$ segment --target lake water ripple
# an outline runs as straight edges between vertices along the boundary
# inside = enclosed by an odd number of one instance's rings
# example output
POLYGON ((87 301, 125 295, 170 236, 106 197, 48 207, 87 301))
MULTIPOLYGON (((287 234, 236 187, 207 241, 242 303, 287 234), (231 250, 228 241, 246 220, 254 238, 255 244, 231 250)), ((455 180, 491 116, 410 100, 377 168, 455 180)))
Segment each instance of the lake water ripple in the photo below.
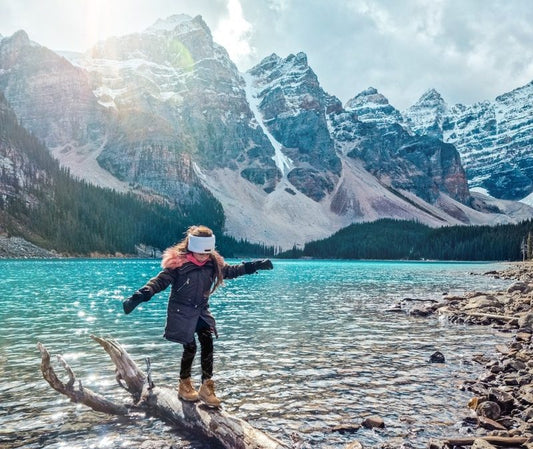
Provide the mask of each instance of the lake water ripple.
MULTIPOLYGON (((355 438, 368 447, 390 438, 408 438, 415 447, 425 448, 429 439, 464 432, 461 422, 468 414, 469 395, 458 388, 462 381, 477 377, 481 367, 472 361, 473 355, 494 355, 494 346, 509 339, 487 328, 450 325, 436 318, 417 318, 385 311, 391 305, 403 298, 440 299, 443 294, 504 289, 510 282, 477 275, 496 267, 487 264, 337 261, 274 261, 274 270, 229 281, 211 298, 211 308, 217 320, 220 337, 215 343, 215 371, 217 390, 225 409, 287 443, 296 439, 304 447, 341 448, 355 438), (387 427, 378 431, 361 429, 353 435, 331 431, 338 424, 355 425, 371 414, 382 416, 387 427), (446 364, 428 364, 429 356, 438 349, 445 354, 446 364)), ((10 448, 117 448, 136 447, 154 436, 164 438, 171 435, 177 448, 194 449, 209 447, 206 442, 160 421, 135 415, 124 418, 107 416, 72 403, 51 389, 41 376, 38 340, 53 354, 62 354, 85 386, 119 401, 128 402, 129 398, 114 382, 114 369, 105 352, 88 337, 92 334, 116 338, 142 367, 145 356, 151 356, 154 380, 157 385, 176 385, 182 346, 163 341, 167 292, 163 292, 125 317, 120 302, 159 271, 157 260, 92 260, 0 261, 2 299, 0 313, 0 445, 10 448)), ((199 375, 198 359, 192 372, 199 375)))

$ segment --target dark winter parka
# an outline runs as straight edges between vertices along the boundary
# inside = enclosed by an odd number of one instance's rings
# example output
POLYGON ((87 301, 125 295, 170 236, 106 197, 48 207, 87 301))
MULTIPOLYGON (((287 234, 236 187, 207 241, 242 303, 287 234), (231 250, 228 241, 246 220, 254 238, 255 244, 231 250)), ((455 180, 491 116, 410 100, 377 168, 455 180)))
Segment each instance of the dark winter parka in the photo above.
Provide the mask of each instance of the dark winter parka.
MULTIPOLYGON (((167 311, 167 319, 164 336, 168 340, 184 344, 189 343, 194 340, 194 335, 199 319, 203 320, 212 330, 216 334, 216 325, 215 320, 209 309, 208 299, 215 277, 215 266, 213 260, 209 259, 204 265, 199 266, 187 260, 186 256, 179 253, 173 248, 169 248, 163 255, 162 264, 163 270, 155 277, 149 280, 141 290, 150 297, 164 290, 171 285, 167 311)), ((224 279, 230 279, 246 274, 244 264, 232 265, 227 264, 219 254, 214 252, 216 263, 220 266, 224 279)))

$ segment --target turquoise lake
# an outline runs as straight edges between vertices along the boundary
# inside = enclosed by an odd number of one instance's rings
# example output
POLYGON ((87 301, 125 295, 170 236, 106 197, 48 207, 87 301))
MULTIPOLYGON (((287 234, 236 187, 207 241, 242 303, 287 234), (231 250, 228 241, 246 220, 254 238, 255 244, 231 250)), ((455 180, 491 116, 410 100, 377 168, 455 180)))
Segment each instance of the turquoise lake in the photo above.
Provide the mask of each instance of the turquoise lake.
MULTIPOLYGON (((471 362, 473 355, 495 355, 494 346, 511 338, 486 327, 452 325, 439 317, 419 318, 385 310, 403 298, 440 299, 443 294, 505 289, 511 282, 480 275, 503 265, 478 263, 327 261, 274 260, 274 270, 229 280, 209 300, 221 335, 215 343, 215 378, 218 396, 223 400, 225 409, 287 443, 295 440, 300 447, 341 448, 356 438, 367 447, 391 438, 408 438, 414 447, 424 448, 431 437, 443 437, 463 433, 462 420, 470 414, 466 406, 471 394, 458 388, 462 381, 476 379, 482 366, 471 362), (361 429, 352 435, 331 431, 338 424, 355 425, 371 414, 383 417, 386 427, 377 431, 361 429), (428 359, 437 349, 446 356, 446 364, 429 364, 428 359)), ((172 436, 176 447, 196 449, 212 447, 195 436, 178 431, 159 420, 138 415, 122 418, 105 415, 75 404, 53 390, 42 378, 37 342, 42 342, 53 355, 62 354, 84 386, 119 401, 128 402, 130 397, 115 384, 114 367, 105 352, 88 337, 92 334, 117 339, 143 369, 145 357, 151 356, 154 382, 159 385, 176 385, 182 346, 162 339, 168 291, 161 293, 126 317, 120 303, 159 271, 159 260, 121 260, 0 260, 0 448, 138 448, 144 441, 172 436)), ((200 372, 198 355, 193 371, 198 381, 200 372)), ((63 369, 52 359, 58 373, 66 380, 63 369)))

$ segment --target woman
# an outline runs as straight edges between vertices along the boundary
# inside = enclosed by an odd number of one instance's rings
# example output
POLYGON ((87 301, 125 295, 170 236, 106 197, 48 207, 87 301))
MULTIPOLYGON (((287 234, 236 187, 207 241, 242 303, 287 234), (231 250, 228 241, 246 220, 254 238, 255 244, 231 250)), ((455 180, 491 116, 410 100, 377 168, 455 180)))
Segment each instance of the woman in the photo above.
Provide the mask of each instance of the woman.
POLYGON ((262 269, 272 269, 273 265, 269 259, 258 260, 234 265, 228 265, 215 249, 215 236, 210 228, 203 226, 192 226, 186 231, 186 236, 181 242, 165 251, 162 260, 162 271, 123 303, 124 313, 129 314, 142 302, 150 300, 152 296, 164 290, 171 284, 171 290, 168 303, 166 327, 164 335, 166 339, 183 345, 178 392, 179 397, 186 401, 195 401, 200 399, 211 407, 218 407, 221 402, 215 395, 213 376, 213 334, 218 337, 215 320, 209 309, 209 296, 222 284, 224 279, 230 279, 246 274, 251 274, 262 269), (197 349, 194 333, 198 334, 201 350, 202 383, 198 392, 194 387, 191 380, 191 369, 197 349))

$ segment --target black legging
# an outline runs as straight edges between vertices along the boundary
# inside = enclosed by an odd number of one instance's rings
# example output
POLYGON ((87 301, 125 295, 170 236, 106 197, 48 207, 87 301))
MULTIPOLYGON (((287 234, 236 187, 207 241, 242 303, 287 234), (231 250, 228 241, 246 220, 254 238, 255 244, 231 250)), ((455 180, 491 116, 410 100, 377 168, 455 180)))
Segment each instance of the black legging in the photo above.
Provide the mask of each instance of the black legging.
MULTIPOLYGON (((202 382, 208 379, 211 379, 213 374, 213 339, 211 329, 203 320, 199 320, 196 329, 201 348, 201 356, 202 382)), ((191 377, 191 371, 193 362, 197 349, 196 341, 194 339, 192 342, 183 345, 184 350, 182 356, 180 374, 180 378, 183 379, 191 377)))

